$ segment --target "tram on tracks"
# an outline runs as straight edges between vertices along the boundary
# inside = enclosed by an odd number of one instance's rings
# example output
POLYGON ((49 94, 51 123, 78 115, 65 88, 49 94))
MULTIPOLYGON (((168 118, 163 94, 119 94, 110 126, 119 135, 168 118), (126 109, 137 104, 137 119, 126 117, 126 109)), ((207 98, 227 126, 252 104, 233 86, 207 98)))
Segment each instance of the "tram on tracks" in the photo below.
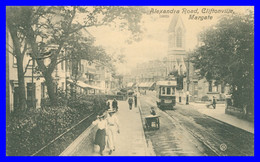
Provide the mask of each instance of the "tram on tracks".
POLYGON ((157 81, 156 86, 156 92, 157 104, 158 108, 162 109, 163 110, 172 110, 176 104, 176 96, 175 94, 177 85, 177 81, 175 80, 165 80, 163 81, 157 81))

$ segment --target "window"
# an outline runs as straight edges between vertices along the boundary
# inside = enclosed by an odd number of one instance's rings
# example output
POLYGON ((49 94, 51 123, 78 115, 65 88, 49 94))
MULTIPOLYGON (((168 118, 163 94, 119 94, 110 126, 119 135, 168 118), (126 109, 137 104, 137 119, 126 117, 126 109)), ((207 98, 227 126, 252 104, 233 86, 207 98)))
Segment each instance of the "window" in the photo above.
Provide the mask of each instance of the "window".
POLYGON ((45 84, 43 83, 41 83, 41 97, 42 99, 45 98, 45 84))
POLYGON ((208 91, 211 92, 212 92, 212 81, 209 81, 209 86, 208 91))
POLYGON ((175 91, 175 90, 172 86, 171 90, 172 88, 172 95, 174 95, 175 91))
POLYGON ((65 89, 65 85, 64 87, 65 83, 63 82, 62 82, 62 91, 66 90, 65 89))
POLYGON ((182 32, 181 28, 179 28, 177 29, 176 38, 176 47, 177 47, 181 48, 182 46, 182 32))
POLYGON ((165 94, 165 87, 160 88, 162 89, 162 94, 165 94))
POLYGON ((169 87, 167 87, 167 95, 170 95, 171 93, 171 88, 169 87))
POLYGON ((218 85, 214 86, 217 88, 215 89, 217 93, 219 90, 218 85))

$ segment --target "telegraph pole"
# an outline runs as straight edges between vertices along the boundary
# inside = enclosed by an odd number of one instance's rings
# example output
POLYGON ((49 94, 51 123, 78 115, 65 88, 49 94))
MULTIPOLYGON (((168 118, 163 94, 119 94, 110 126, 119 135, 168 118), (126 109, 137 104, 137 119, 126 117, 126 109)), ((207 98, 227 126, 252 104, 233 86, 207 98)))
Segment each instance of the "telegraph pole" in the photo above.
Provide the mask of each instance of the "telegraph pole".
POLYGON ((32 55, 32 83, 31 87, 32 91, 31 97, 32 107, 35 108, 35 94, 36 92, 35 91, 36 89, 34 85, 34 71, 35 61, 32 55))
POLYGON ((189 88, 190 80, 189 76, 190 64, 189 52, 188 51, 188 56, 187 61, 188 65, 187 74, 187 88, 186 101, 186 105, 190 104, 189 103, 189 88))

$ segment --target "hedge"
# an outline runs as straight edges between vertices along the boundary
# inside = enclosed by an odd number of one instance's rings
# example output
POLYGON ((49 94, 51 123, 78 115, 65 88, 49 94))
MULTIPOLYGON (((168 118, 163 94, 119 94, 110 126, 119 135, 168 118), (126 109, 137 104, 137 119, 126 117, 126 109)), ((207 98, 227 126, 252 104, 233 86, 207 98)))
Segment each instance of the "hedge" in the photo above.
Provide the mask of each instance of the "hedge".
POLYGON ((32 109, 32 108, 25 112, 21 112, 14 114, 12 114, 7 122, 7 129, 6 136, 7 134, 6 148, 6 152, 7 156, 26 156, 31 155, 37 151, 58 136, 87 116, 93 112, 97 112, 104 111, 105 107, 106 101, 105 97, 99 96, 85 97, 87 96, 78 96, 77 99, 69 100, 68 106, 63 106, 61 105, 56 107, 44 106, 38 109, 32 109))

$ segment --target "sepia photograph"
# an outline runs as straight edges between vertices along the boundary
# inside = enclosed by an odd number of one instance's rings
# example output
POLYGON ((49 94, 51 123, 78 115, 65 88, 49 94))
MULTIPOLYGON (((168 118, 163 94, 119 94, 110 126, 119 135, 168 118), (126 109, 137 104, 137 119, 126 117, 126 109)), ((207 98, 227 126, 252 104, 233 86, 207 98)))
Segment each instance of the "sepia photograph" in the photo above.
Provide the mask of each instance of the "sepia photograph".
POLYGON ((6 156, 192 156, 254 156, 254 40, 254 6, 6 6, 6 156))

